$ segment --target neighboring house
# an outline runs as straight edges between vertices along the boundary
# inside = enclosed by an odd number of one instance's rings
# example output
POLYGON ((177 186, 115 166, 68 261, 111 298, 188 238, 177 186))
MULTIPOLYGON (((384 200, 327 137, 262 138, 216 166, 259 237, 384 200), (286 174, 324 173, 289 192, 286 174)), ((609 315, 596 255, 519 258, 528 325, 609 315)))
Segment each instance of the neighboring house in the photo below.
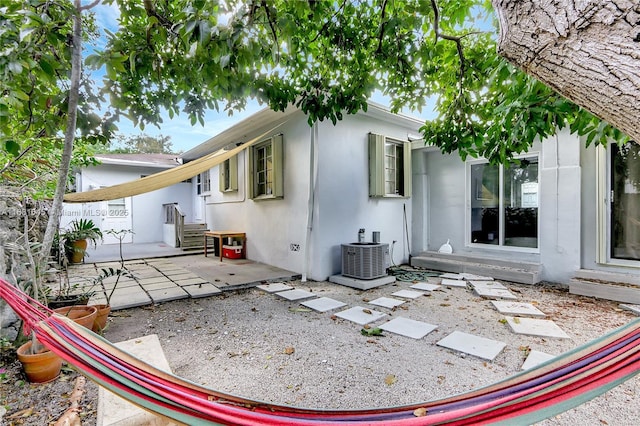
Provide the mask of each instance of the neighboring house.
POLYGON ((194 216, 209 224, 210 229, 246 232, 248 258, 300 273, 318 281, 341 272, 341 244, 356 242, 359 228, 365 228, 368 242, 372 231, 381 232, 381 242, 391 245, 391 264, 407 263, 451 271, 486 272, 514 281, 534 283, 542 280, 565 283, 578 275, 639 284, 640 250, 640 165, 637 144, 625 149, 585 147, 585 140, 563 129, 508 165, 494 166, 479 158, 462 161, 457 154, 445 155, 435 148, 425 147, 419 135, 421 120, 394 114, 373 103, 366 112, 346 116, 335 125, 323 121, 310 128, 305 115, 294 107, 280 113, 264 109, 182 155, 184 163, 214 151, 237 146, 281 123, 257 144, 194 180, 194 216), (439 247, 448 240, 453 247, 453 254, 436 254, 439 247))
POLYGON ((367 241, 372 241, 372 231, 380 232, 382 242, 390 245, 389 263, 400 264, 408 262, 412 215, 411 182, 411 144, 408 139, 418 137, 422 120, 394 114, 376 104, 369 104, 368 111, 349 115, 335 125, 330 122, 320 122, 311 128, 304 114, 296 108, 289 108, 283 113, 264 109, 182 155, 185 163, 224 148, 228 149, 262 134, 276 125, 282 124, 250 147, 224 163, 193 179, 195 200, 194 215, 207 223, 212 230, 246 232, 248 258, 299 273, 314 280, 322 280, 341 271, 341 244, 357 242, 359 229, 364 227, 367 241), (369 185, 370 174, 375 184, 369 185))
MULTIPOLYGON (((191 207, 192 203, 191 182, 185 182, 147 193, 103 202, 76 204, 65 203, 60 226, 64 229, 74 219, 83 218, 90 219, 104 231, 110 229, 118 230, 125 229, 133 230, 134 234, 128 234, 123 242, 147 243, 163 241, 172 246, 176 246, 175 235, 165 232, 166 210, 162 205, 178 203, 184 211, 186 221, 192 221, 191 207)), ((85 167, 75 172, 75 188, 78 193, 131 181, 165 170, 173 168, 181 164, 180 156, 172 154, 100 154, 95 157, 101 163, 96 166, 85 167)), ((118 243, 117 238, 105 233, 103 243, 108 244, 118 243)))

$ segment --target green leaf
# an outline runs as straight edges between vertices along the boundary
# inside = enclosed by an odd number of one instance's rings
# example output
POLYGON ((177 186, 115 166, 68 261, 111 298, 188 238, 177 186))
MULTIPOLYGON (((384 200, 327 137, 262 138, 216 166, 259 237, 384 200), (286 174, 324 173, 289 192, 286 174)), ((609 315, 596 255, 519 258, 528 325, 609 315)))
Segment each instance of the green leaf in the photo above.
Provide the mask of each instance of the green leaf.
POLYGON ((12 140, 9 140, 5 141, 5 150, 9 153, 15 157, 17 157, 20 153, 20 146, 16 141, 12 140))

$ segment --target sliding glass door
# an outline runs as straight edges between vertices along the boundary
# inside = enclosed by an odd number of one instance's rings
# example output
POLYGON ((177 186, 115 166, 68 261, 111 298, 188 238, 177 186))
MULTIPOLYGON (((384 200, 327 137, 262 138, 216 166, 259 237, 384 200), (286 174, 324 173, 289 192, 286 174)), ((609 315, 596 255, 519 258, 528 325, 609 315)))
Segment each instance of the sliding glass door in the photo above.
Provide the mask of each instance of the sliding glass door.
POLYGON ((632 142, 622 146, 612 144, 610 151, 611 156, 610 215, 611 234, 610 246, 610 256, 617 259, 640 260, 640 145, 632 142))

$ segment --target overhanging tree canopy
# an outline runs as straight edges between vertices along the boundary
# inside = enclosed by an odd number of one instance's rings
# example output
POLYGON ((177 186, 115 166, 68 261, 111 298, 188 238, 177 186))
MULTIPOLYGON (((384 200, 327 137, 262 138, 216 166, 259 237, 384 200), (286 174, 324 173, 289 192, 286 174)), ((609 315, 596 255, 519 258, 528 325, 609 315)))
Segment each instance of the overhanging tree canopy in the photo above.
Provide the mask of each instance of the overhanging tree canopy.
POLYGON ((194 124, 203 121, 206 109, 223 107, 232 110, 243 106, 248 96, 254 96, 278 111, 293 103, 307 113, 310 121, 329 119, 335 122, 344 114, 366 109, 366 99, 377 89, 390 96, 393 109, 423 107, 428 97, 437 97, 438 118, 424 126, 425 140, 447 152, 457 151, 462 155, 483 156, 498 161, 525 150, 540 136, 545 136, 566 125, 586 136, 588 142, 604 143, 608 138, 625 139, 622 134, 510 64, 496 53, 497 27, 488 1, 472 0, 285 1, 228 1, 226 10, 214 0, 132 1, 116 0, 121 10, 120 25, 124 30, 112 36, 105 51, 88 59, 89 64, 106 64, 108 78, 106 85, 114 106, 127 111, 141 125, 159 121, 162 108, 167 108, 170 115, 186 111, 194 124))

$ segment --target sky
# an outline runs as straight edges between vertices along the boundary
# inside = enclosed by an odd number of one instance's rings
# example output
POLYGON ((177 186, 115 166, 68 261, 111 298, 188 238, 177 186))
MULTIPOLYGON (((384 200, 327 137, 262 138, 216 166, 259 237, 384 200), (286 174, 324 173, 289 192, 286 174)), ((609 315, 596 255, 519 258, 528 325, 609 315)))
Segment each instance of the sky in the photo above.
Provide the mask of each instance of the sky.
MULTIPOLYGON (((249 99, 245 109, 241 111, 234 111, 231 117, 228 112, 211 110, 205 116, 205 125, 196 124, 192 126, 186 114, 177 115, 172 119, 164 112, 163 121, 160 128, 153 125, 147 125, 143 131, 133 125, 131 121, 124 119, 117 123, 119 133, 127 137, 144 133, 153 136, 163 135, 171 137, 171 141, 174 151, 179 152, 187 151, 251 115, 265 107, 254 100, 249 99)), ((95 13, 98 28, 114 32, 118 30, 117 18, 120 12, 115 4, 107 5, 100 3, 91 11, 95 13)), ((403 111, 404 114, 424 119, 434 118, 433 106, 435 102, 429 102, 422 112, 412 111, 403 111)), ((379 104, 389 106, 389 98, 378 92, 372 96, 370 100, 379 104)), ((99 71, 92 74, 97 84, 101 82, 104 71, 99 71)), ((105 37, 97 41, 97 48, 102 48, 106 42, 105 37)), ((91 53, 91 50, 85 50, 85 54, 91 53)))

